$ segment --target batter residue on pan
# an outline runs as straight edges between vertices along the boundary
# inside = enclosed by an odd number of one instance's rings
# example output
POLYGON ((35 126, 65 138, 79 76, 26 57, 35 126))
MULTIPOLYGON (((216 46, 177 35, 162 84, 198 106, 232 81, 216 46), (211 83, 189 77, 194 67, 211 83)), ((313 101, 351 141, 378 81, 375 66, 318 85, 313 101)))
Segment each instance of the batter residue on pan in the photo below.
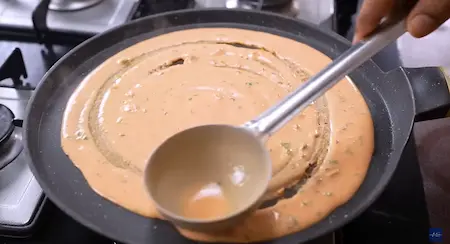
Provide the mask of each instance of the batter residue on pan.
MULTIPOLYGON (((312 74, 317 72, 330 62, 329 58, 316 50, 293 40, 269 34, 247 30, 220 28, 204 28, 179 31, 162 35, 139 43, 124 50, 110 58, 88 75, 69 100, 65 113, 62 128, 62 147, 73 162, 81 171, 92 188, 100 195, 130 210, 145 216, 160 218, 144 189, 142 171, 151 151, 165 139, 180 130, 201 124, 216 123, 226 123, 238 125, 256 116, 294 89, 312 74)), ((274 175, 270 186, 275 189, 285 187, 277 185, 280 179, 291 178, 293 186, 284 192, 298 191, 290 198, 280 190, 276 193, 281 199, 274 205, 256 211, 239 226, 223 233, 196 233, 180 230, 182 234, 192 239, 227 242, 243 242, 264 240, 278 237, 301 230, 321 220, 337 207, 350 199, 364 179, 373 151, 373 125, 367 105, 358 90, 348 79, 344 79, 321 98, 274 135, 267 143, 274 165, 274 175)))

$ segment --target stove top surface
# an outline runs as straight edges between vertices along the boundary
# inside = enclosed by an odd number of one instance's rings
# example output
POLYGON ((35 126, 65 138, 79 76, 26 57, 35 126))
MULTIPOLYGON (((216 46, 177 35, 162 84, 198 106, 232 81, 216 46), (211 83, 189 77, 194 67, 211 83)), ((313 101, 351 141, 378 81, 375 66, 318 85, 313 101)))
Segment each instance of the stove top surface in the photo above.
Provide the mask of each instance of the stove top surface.
MULTIPOLYGON (((342 229, 311 242, 312 244, 351 243, 396 243, 401 242, 426 243, 428 239, 428 216, 424 197, 422 181, 416 155, 414 138, 411 138, 392 181, 377 202, 359 217, 342 229)), ((0 235, 11 234, 2 230, 1 226, 5 223, 11 223, 21 225, 37 220, 32 237, 20 240, 14 239, 14 243, 28 243, 32 242, 49 243, 116 243, 103 237, 78 224, 47 200, 42 210, 43 196, 42 191, 28 168, 25 158, 20 154, 15 161, 0 171, 0 235)), ((0 35, 0 65, 6 61, 11 53, 23 57, 22 65, 20 59, 11 59, 14 61, 5 78, 1 70, 0 75, 0 103, 9 108, 15 115, 15 120, 19 121, 24 119, 24 110, 33 90, 48 69, 61 57, 76 45, 77 41, 61 43, 63 45, 42 45, 35 41, 24 41, 17 38, 0 35)), ((134 17, 144 16, 150 13, 162 12, 175 8, 195 7, 200 1, 168 1, 149 0, 141 2, 134 17)), ((324 5, 303 4, 302 12, 298 11, 296 16, 321 25, 332 30, 333 24, 323 24, 333 18, 328 17, 320 18, 317 9, 327 9, 333 16, 334 3, 328 3, 328 8, 324 5)), ((6 8, 4 4, 13 4, 17 8, 19 3, 29 7, 34 1, 17 1, 7 0, 0 3, 0 34, 2 30, 2 14, 6 8)), ((288 1, 291 6, 308 0, 288 1)), ((9 237, 0 238, 5 243, 10 243, 13 239, 9 237)), ((15 129, 20 135, 20 122, 15 129)), ((119 0, 111 0, 110 4, 115 1, 117 5, 119 0)), ((55 16, 64 12, 54 12, 55 16)), ((75 12, 65 13, 63 14, 75 14, 75 12)))
MULTIPOLYGON (((47 24, 49 29, 55 31, 69 33, 88 34, 93 35, 104 31, 115 26, 122 24, 131 19, 132 15, 136 9, 139 1, 137 0, 111 0, 101 1, 94 5, 90 5, 84 8, 79 9, 76 11, 59 11, 53 10, 59 6, 59 8, 66 7, 71 1, 63 0, 56 1, 54 0, 50 4, 50 9, 47 15, 47 24)), ((28 29, 33 29, 33 22, 31 17, 33 12, 42 0, 5 0, 0 2, 0 26, 9 28, 28 29)), ((77 2, 78 1, 72 1, 72 5, 77 2)))
POLYGON ((3 231, 8 232, 12 231, 17 233, 20 229, 25 231, 29 229, 30 225, 34 223, 34 217, 43 201, 43 192, 27 165, 27 159, 23 152, 21 120, 15 117, 14 111, 23 118, 24 107, 31 96, 31 91, 21 91, 10 88, 4 88, 0 87, 0 119, 1 123, 0 146, 0 233, 3 231))

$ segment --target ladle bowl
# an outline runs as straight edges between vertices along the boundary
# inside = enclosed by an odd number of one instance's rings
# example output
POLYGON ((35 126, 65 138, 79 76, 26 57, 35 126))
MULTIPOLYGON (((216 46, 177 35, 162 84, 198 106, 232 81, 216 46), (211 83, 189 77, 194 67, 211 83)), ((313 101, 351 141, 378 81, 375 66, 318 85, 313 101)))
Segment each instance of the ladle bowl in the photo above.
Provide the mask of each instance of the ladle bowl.
POLYGON ((206 125, 191 128, 180 132, 171 137, 156 148, 147 165, 144 178, 146 187, 158 210, 166 219, 183 228, 200 231, 204 231, 222 229, 235 223, 260 205, 262 197, 267 189, 272 174, 272 166, 269 154, 262 141, 257 138, 251 130, 244 127, 225 125, 206 125))

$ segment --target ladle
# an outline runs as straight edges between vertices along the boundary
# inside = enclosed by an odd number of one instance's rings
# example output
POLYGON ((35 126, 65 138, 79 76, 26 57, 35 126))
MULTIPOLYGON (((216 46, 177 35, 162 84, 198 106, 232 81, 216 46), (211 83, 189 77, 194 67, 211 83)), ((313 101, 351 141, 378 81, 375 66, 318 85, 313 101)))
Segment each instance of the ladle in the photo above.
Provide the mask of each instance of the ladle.
MULTIPOLYGON (((182 131, 165 140, 154 152, 150 158, 145 171, 145 183, 151 198, 154 202, 158 210, 166 219, 183 228, 201 231, 220 229, 231 225, 256 208, 263 202, 263 196, 268 190, 269 182, 271 178, 272 164, 263 142, 296 115, 348 74, 353 71, 379 51, 405 33, 405 23, 403 19, 398 21, 384 21, 374 35, 369 38, 354 45, 320 72, 315 75, 279 103, 269 109, 258 117, 241 126, 221 125, 217 124, 199 126, 182 131)), ((283 186, 271 186, 277 190, 283 186)))

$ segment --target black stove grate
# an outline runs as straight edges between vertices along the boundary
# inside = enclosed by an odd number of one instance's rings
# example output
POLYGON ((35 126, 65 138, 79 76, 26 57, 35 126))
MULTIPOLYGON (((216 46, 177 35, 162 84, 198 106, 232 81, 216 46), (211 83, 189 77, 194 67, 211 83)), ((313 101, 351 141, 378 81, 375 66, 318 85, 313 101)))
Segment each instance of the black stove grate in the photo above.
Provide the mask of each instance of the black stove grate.
POLYGON ((27 78, 28 76, 25 65, 22 53, 19 48, 14 48, 14 50, 7 56, 5 60, 0 60, 0 86, 2 86, 1 80, 2 81, 6 79, 11 79, 13 83, 12 85, 20 89, 31 89, 27 86, 24 86, 24 82, 23 82, 22 78, 27 78))

